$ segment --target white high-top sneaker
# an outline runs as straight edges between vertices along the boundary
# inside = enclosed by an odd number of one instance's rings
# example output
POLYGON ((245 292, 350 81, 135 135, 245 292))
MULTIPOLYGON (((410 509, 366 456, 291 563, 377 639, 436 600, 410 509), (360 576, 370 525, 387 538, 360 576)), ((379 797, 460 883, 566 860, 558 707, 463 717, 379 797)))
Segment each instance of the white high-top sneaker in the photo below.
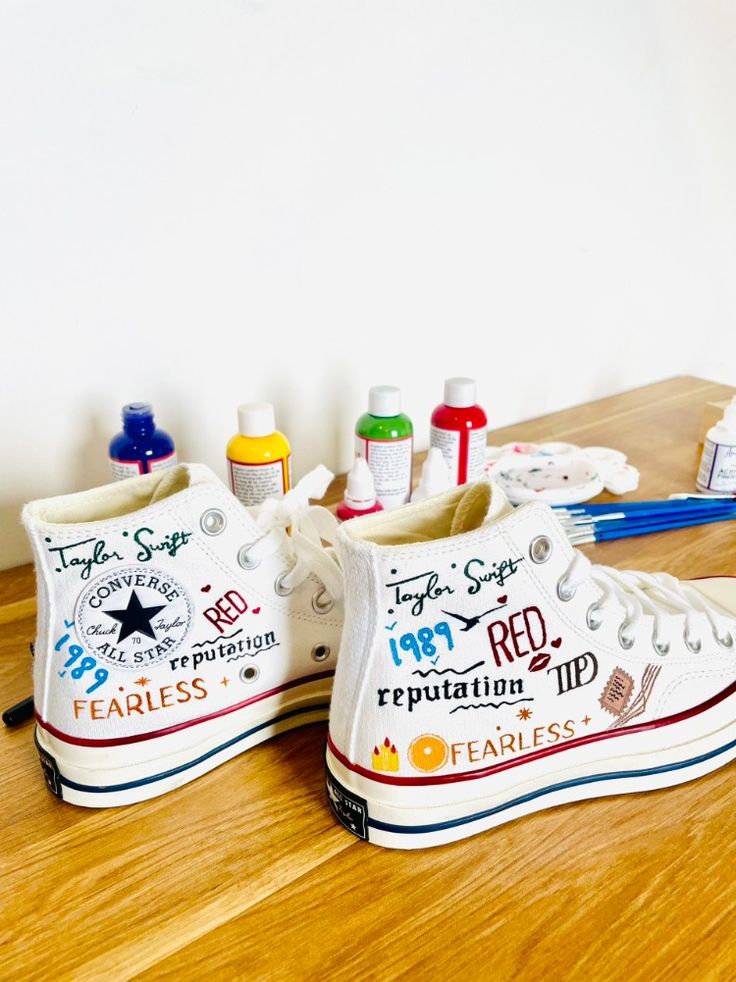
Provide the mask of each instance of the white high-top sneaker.
POLYGON ((33 546, 37 570, 38 618, 34 673, 36 740, 47 783, 56 795, 75 804, 98 807, 124 804, 153 797, 185 783, 278 732, 326 718, 342 623, 341 574, 335 556, 320 541, 333 539, 336 521, 325 509, 309 505, 308 498, 322 497, 332 476, 323 466, 312 472, 281 500, 270 500, 257 509, 245 510, 210 470, 201 465, 185 465, 76 494, 33 502, 24 508, 23 519, 33 546))
POLYGON ((337 544, 345 576, 345 623, 332 700, 327 757, 327 790, 336 815, 353 833, 378 845, 408 849, 458 840, 533 811, 584 798, 659 788, 687 781, 722 766, 736 756, 736 578, 716 578, 683 583, 668 575, 618 571, 593 564, 572 548, 551 509, 537 502, 512 510, 498 488, 480 481, 394 512, 355 519, 339 529, 337 544))

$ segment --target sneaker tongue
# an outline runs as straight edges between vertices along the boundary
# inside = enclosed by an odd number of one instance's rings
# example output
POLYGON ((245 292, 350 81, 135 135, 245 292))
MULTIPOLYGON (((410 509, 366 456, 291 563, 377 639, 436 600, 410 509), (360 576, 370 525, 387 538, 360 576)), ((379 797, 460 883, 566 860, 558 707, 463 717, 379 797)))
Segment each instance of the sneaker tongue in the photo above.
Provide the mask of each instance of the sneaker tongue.
POLYGON ((512 512, 513 508, 500 487, 494 483, 482 480, 468 486, 467 490, 458 503, 452 522, 450 534, 455 535, 474 530, 486 525, 493 524, 512 512))
POLYGON ((149 504, 153 504, 171 496, 176 493, 185 489, 189 484, 189 477, 184 467, 175 466, 162 472, 161 478, 157 484, 150 498, 149 504))
POLYGON ((161 472, 160 480, 156 484, 148 503, 153 504, 165 499, 189 487, 205 483, 221 484, 220 480, 206 465, 198 464, 180 464, 161 472))

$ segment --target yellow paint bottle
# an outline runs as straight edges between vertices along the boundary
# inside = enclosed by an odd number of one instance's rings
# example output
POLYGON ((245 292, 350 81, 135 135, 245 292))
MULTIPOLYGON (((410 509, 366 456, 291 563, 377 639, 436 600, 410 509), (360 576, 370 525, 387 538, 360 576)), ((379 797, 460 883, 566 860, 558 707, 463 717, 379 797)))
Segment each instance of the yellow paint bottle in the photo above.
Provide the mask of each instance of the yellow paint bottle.
POLYGON ((291 447, 286 437, 275 428, 274 408, 270 403, 255 402, 242 404, 238 409, 239 431, 229 442, 226 448, 230 489, 245 507, 257 505, 270 497, 281 497, 291 488, 291 447))

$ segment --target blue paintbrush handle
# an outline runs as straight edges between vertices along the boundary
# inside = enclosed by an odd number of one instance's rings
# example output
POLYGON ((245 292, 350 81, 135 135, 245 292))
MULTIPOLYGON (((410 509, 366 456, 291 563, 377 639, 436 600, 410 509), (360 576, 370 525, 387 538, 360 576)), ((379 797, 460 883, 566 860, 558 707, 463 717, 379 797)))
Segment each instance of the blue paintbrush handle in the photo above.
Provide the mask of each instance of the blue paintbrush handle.
POLYGON ((589 525, 600 528, 609 527, 616 527, 622 524, 655 523, 669 523, 676 521, 686 524, 698 524, 703 520, 715 521, 732 519, 736 517, 736 507, 732 506, 726 509, 692 510, 687 510, 675 513, 659 513, 655 514, 638 512, 609 518, 604 515, 574 516, 569 520, 577 527, 589 525))
POLYGON ((717 522, 727 520, 721 516, 705 516, 695 520, 674 520, 665 522, 639 523, 620 522, 616 523, 608 523, 605 527, 596 529, 592 533, 595 537, 595 541, 609 541, 617 539, 653 533, 673 529, 717 522))
POLYGON ((675 500, 628 502, 597 503, 571 507, 557 507, 556 509, 573 516, 605 514, 615 512, 623 512, 627 514, 659 514, 674 514, 687 511, 702 511, 707 512, 736 507, 736 502, 732 499, 682 499, 675 500))

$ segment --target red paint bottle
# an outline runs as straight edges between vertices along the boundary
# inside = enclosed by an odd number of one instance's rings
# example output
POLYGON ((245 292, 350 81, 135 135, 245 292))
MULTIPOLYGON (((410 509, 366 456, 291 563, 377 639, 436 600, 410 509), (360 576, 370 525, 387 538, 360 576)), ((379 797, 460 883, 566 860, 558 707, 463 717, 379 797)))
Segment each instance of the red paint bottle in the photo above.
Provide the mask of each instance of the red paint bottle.
POLYGON ((336 509, 337 518, 343 521, 383 510, 382 505, 377 501, 374 478, 366 460, 362 457, 356 457, 352 468, 348 475, 346 489, 343 502, 336 509))
POLYGON ((458 485, 481 478, 484 471, 487 429, 487 418, 485 412, 476 402, 476 382, 471 378, 452 378, 445 381, 444 392, 444 402, 435 409, 431 418, 430 446, 439 448, 450 470, 452 483, 458 485))

